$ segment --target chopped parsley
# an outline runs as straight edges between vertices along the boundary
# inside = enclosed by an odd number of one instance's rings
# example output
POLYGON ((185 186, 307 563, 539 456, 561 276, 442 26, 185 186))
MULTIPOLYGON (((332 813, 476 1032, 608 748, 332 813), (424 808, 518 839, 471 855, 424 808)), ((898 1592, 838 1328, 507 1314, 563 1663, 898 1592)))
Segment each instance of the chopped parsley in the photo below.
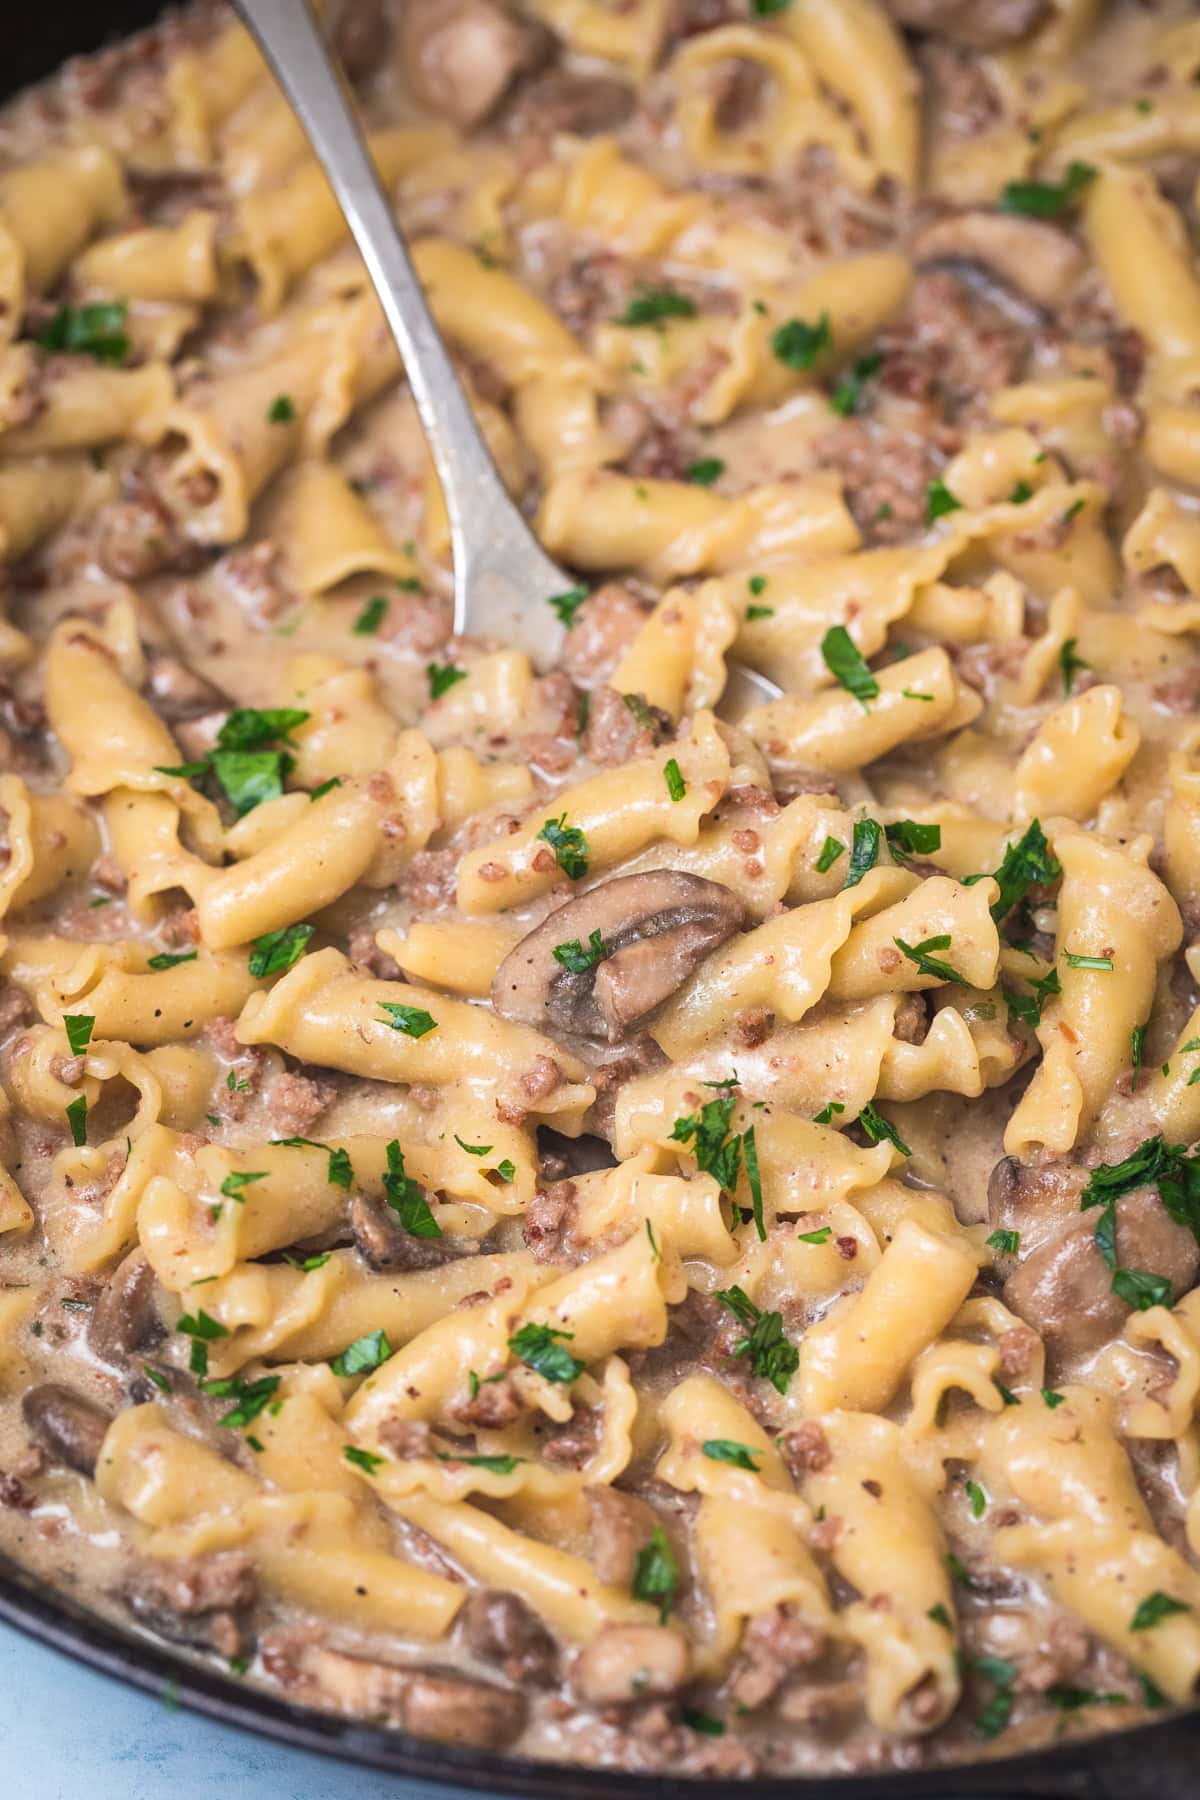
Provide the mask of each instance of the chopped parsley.
POLYGON ((1020 1231, 998 1228, 986 1238, 986 1243, 1000 1254, 1005 1255, 1013 1255, 1018 1252, 1020 1244, 1020 1231))
POLYGON ((752 596, 758 597, 764 592, 768 584, 768 577, 761 575, 754 575, 748 578, 747 587, 752 596))
POLYGON ((508 1183, 513 1180, 515 1173, 515 1166, 511 1159, 504 1158, 492 1171, 486 1173, 497 1175, 502 1182, 508 1183))
POLYGON ((1079 969, 1112 972, 1114 966, 1111 957, 1105 956, 1093 956, 1069 952, 1064 952, 1064 958, 1069 967, 1079 969))
POLYGON ((953 1623, 950 1613, 944 1604, 939 1602, 929 1609, 926 1616, 934 1622, 939 1624, 949 1631, 953 1631, 953 1623))
POLYGON ((755 622, 774 617, 775 609, 768 606, 751 604, 746 607, 744 615, 746 622, 755 622))
POLYGON ((357 635, 375 635, 383 622, 388 609, 388 599, 384 596, 378 595, 369 599, 354 621, 352 627, 352 632, 357 635))
MULTIPOLYGON (((690 1729, 703 1735, 712 1736, 721 1736, 725 1734, 726 1726, 722 1720, 698 1710, 685 1708, 681 1712, 681 1720, 690 1729)), ((755 0, 755 8, 761 16, 765 13, 782 10, 791 4, 791 0, 755 0)))
POLYGON ((1065 1683, 1055 1683, 1045 1690, 1044 1697, 1051 1705, 1064 1712, 1070 1712, 1094 1705, 1129 1705, 1129 1696, 1116 1692, 1098 1692, 1087 1690, 1065 1683))
POLYGON ((563 625, 568 629, 573 626, 578 609, 588 597, 589 590, 583 587, 577 587, 549 597, 547 603, 554 611, 563 625))
POLYGON ((759 1466, 753 1459, 755 1455, 761 1453, 737 1441, 724 1439, 710 1439, 704 1441, 701 1446, 704 1455, 711 1460, 728 1464, 758 1474, 760 1471, 759 1466))
POLYGON ((850 374, 842 376, 830 395, 830 407, 842 417, 849 417, 858 411, 863 397, 863 384, 878 372, 883 363, 882 355, 878 353, 868 353, 856 359, 850 374))
POLYGON ((354 1445, 345 1445, 343 1451, 344 1459, 368 1475, 372 1475, 388 1460, 383 1456, 354 1445))
POLYGON ((212 775, 239 818, 263 802, 281 796, 284 780, 294 766, 294 758, 285 750, 267 747, 278 741, 288 742, 288 732, 311 717, 307 711, 289 708, 259 710, 240 707, 231 712, 219 731, 216 749, 203 759, 176 767, 158 767, 156 771, 198 782, 212 775))
POLYGON ((331 1360, 330 1366, 334 1374, 340 1377, 352 1377, 368 1373, 378 1368, 392 1356, 393 1352, 385 1332, 380 1329, 360 1337, 348 1346, 342 1353, 331 1360))
POLYGON ((914 963, 921 974, 943 982, 949 982, 964 986, 970 985, 965 978, 949 964, 928 954, 932 950, 950 948, 952 940, 948 933, 929 938, 914 947, 898 937, 893 938, 894 944, 900 949, 906 958, 914 963))
POLYGON ((526 1458, 509 1454, 487 1455, 457 1455, 452 1453, 436 1452, 437 1458, 441 1462, 479 1468, 491 1473, 506 1475, 514 1473, 518 1465, 526 1461, 526 1458))
POLYGON ((927 485, 926 496, 926 524, 931 525, 941 518, 962 508, 962 502, 955 497, 941 479, 937 479, 927 485))
POLYGON ((63 1022, 70 1049, 75 1056, 84 1053, 90 1044, 95 1023, 94 1015, 64 1015, 63 1022))
MULTIPOLYGON (((1000 892, 990 909, 993 918, 998 924, 1013 907, 1026 897, 1032 886, 1050 884, 1062 874, 1061 865, 1053 855, 1039 820, 1035 819, 1016 843, 1007 845, 999 868, 992 872, 992 878, 997 882, 1000 892)), ((963 885, 972 885, 988 876, 982 874, 967 877, 963 885)))
POLYGON ((732 1352, 735 1357, 747 1357, 755 1374, 769 1381, 780 1394, 786 1394, 790 1378, 799 1365, 799 1352, 784 1334, 781 1314, 777 1311, 761 1312, 740 1287, 736 1285, 727 1290, 717 1290, 716 1296, 748 1330, 748 1335, 733 1344, 732 1352))
POLYGON ((1040 1392, 1044 1403, 1049 1409, 1054 1410, 1065 1402, 1066 1396, 1057 1391, 1043 1388, 1040 1392))
POLYGON ((568 1384, 576 1380, 585 1370, 586 1364, 569 1353, 558 1340, 572 1340, 575 1334, 539 1323, 529 1322, 508 1339, 509 1350, 521 1361, 549 1382, 568 1384))
POLYGON ((724 461, 719 458, 711 457, 698 460, 690 465, 687 471, 687 479, 696 485, 709 486, 716 482, 724 472, 726 466, 724 461))
POLYGON ((651 1219, 647 1216, 644 1221, 646 1233, 651 1251, 651 1258, 654 1263, 661 1263, 663 1259, 657 1243, 651 1219))
POLYGON ((628 300, 624 314, 615 319, 614 323, 628 327, 655 325, 672 318, 690 318, 696 315, 696 305, 690 298, 669 288, 654 289, 644 286, 628 300))
POLYGON ((869 710, 869 701, 880 693, 878 681, 844 626, 837 625, 830 628, 823 637, 821 647, 823 659, 836 680, 859 701, 865 710, 869 710))
POLYGON ((845 1107, 843 1103, 831 1101, 814 1116, 814 1122, 822 1124, 830 1124, 834 1115, 844 1113, 845 1107))
POLYGON ((826 873, 845 852, 845 844, 832 836, 827 835, 815 866, 817 872, 826 873))
POLYGON ((1139 1084, 1147 1026, 1144 1022, 1131 1029, 1131 1064, 1132 1070, 1131 1093, 1135 1093, 1139 1084))
POLYGON ((290 968, 303 954, 314 931, 314 926, 299 923, 266 933, 254 940, 249 957, 249 971, 252 977, 259 979, 290 968))
POLYGON ((392 1029, 418 1040, 436 1029, 437 1022, 428 1011, 402 1003, 378 1002, 381 1011, 391 1016, 381 1021, 392 1029))
POLYGON ((571 880, 581 879, 587 875, 589 868, 589 852, 586 837, 580 828, 567 826, 565 811, 557 820, 547 820, 536 836, 552 847, 558 865, 571 880))
POLYGON ((294 403, 288 394, 279 394, 272 401, 268 409, 267 416, 269 422, 276 424, 291 424, 296 418, 294 403))
POLYGON ((243 1189, 265 1178, 267 1171, 232 1171, 225 1176, 220 1186, 220 1193, 225 1197, 240 1203, 244 1201, 243 1189))
MULTIPOLYGON (((309 1147, 325 1151, 328 1156, 327 1179, 330 1184, 346 1190, 352 1185, 354 1175, 348 1151, 342 1147, 335 1147, 321 1141, 308 1139, 300 1136, 294 1136, 270 1141, 274 1145, 296 1148, 309 1147)), ((322 1266, 319 1261, 313 1266, 322 1266)))
POLYGON ((467 671, 453 664, 440 665, 433 662, 426 665, 426 672, 432 701, 439 699, 450 689, 459 682, 467 678, 467 671))
POLYGON ((227 1327, 206 1313, 202 1308, 198 1308, 196 1315, 182 1314, 177 1323, 175 1330, 191 1338, 190 1365, 191 1372, 199 1377, 207 1375, 209 1343, 231 1335, 227 1327))
POLYGON ((1161 1590, 1155 1590, 1139 1603, 1128 1626, 1131 1631, 1141 1631, 1153 1628, 1165 1618, 1192 1611, 1190 1604, 1178 1600, 1161 1590))
POLYGON ((199 953, 195 950, 184 952, 166 952, 158 953, 148 959, 148 968, 158 971, 170 969, 182 964, 196 960, 199 953))
POLYGON ((155 1387, 164 1392, 172 1392, 171 1384, 166 1374, 159 1369, 147 1364, 143 1364, 143 1374, 155 1387))
POLYGON ((481 1157, 490 1153, 493 1147, 489 1144, 476 1146, 465 1143, 458 1135, 454 1133, 455 1141, 464 1152, 475 1157, 481 1157))
POLYGON ((1003 189, 997 207, 1002 212, 1043 219, 1058 218, 1094 179, 1097 172, 1093 166, 1081 161, 1072 161, 1062 182, 1056 184, 1032 181, 1009 182, 1003 189))
POLYGON ((925 856, 941 848, 941 830, 938 824, 922 824, 910 819, 904 819, 885 825, 885 833, 888 847, 896 861, 903 864, 914 855, 925 856))
POLYGON ((1132 1308, 1139 1311, 1145 1311, 1156 1305, 1169 1305, 1172 1298, 1172 1284, 1169 1278, 1150 1272, 1117 1267, 1112 1274, 1111 1291, 1132 1308))
POLYGON ((1002 1383, 993 1378, 993 1384, 1000 1396, 1005 1407, 1016 1406, 1021 1404, 1020 1398, 1002 1383))
POLYGON ((1064 641, 1059 654, 1059 661, 1064 694, 1069 697, 1072 692, 1075 676, 1078 671, 1092 666, 1075 654, 1076 638, 1072 637, 1064 641))
POLYGON ((1025 480, 1019 480, 1014 486, 1008 497, 1008 503, 1015 505, 1025 504, 1032 498, 1034 490, 1025 480))
POLYGON ((797 1232, 795 1241, 816 1245, 826 1244, 832 1236, 832 1226, 826 1225, 806 1232, 797 1232))
POLYGON ((292 1266, 301 1272, 306 1273, 315 1271, 325 1266, 329 1261, 332 1253, 327 1251, 302 1259, 297 1259, 285 1253, 286 1259, 292 1266))
POLYGON ((686 783, 676 759, 672 758, 665 763, 663 771, 665 783, 671 800, 676 803, 682 800, 685 796, 687 789, 686 783))
POLYGON ((870 819, 855 821, 853 829, 851 855, 843 888, 847 889, 858 884, 876 864, 884 831, 877 821, 870 819))
POLYGON ((310 803, 316 801, 342 784, 341 778, 336 776, 328 779, 311 790, 309 797, 310 803))
POLYGON ((971 1666, 978 1673, 993 1684, 993 1692, 975 1721, 975 1731, 978 1736, 988 1739, 994 1738, 1004 1731, 1010 1720, 1015 1700, 1013 1684, 1016 1676, 1016 1665, 1004 1658, 991 1656, 973 1658, 971 1666))
POLYGON ((47 350, 89 355, 99 362, 122 364, 129 355, 130 342, 126 332, 127 304, 123 299, 77 306, 63 305, 36 338, 37 343, 47 350))
POLYGON ((771 346, 774 356, 792 370, 807 370, 813 367, 819 354, 829 349, 832 342, 828 312, 823 312, 814 326, 798 318, 787 321, 774 332, 771 338, 771 346))
POLYGON ((1061 992, 1061 983, 1057 969, 1052 968, 1046 976, 1038 978, 1027 978, 1033 995, 1026 995, 1005 987, 1004 996, 1011 1014, 1033 1030, 1040 1024, 1042 1013, 1047 1000, 1061 992))
POLYGON ((442 1232, 418 1183, 406 1174, 402 1150, 397 1140, 393 1140, 387 1145, 386 1152, 388 1168, 383 1177, 386 1203, 398 1215, 402 1228, 411 1235, 422 1238, 442 1237, 442 1232))
POLYGON ((666 1624, 678 1586, 679 1576, 678 1564, 671 1545, 662 1526, 657 1524, 653 1527, 649 1540, 636 1554, 631 1591, 634 1598, 652 1604, 658 1602, 660 1623, 666 1624))
POLYGON ((84 1147, 87 1142, 87 1126, 88 1104, 86 1095, 80 1095, 65 1108, 65 1115, 67 1119, 73 1143, 77 1147, 84 1147))
POLYGON ((873 1104, 869 1103, 861 1109, 857 1122, 871 1142, 876 1143, 885 1140, 889 1142, 905 1156, 912 1156, 912 1151, 900 1137, 894 1126, 876 1110, 873 1104))
POLYGON ((746 1172, 753 1200, 756 1230, 760 1239, 765 1239, 765 1225, 763 1221, 761 1181, 753 1126, 743 1134, 729 1134, 736 1097, 728 1094, 704 1104, 699 1113, 675 1119, 671 1140, 691 1145, 699 1170, 712 1175, 724 1191, 734 1194, 744 1153, 746 1172))
POLYGON ((987 1497, 983 1488, 974 1479, 967 1481, 965 1490, 969 1501, 972 1517, 978 1519, 982 1517, 987 1508, 987 1497))
POLYGON ((577 938, 554 946, 552 953, 554 959, 571 973, 581 974, 592 968, 611 953, 602 938, 601 931, 598 926, 591 932, 586 949, 577 938))
POLYGON ((234 1407, 219 1420, 220 1424, 230 1429, 243 1428, 253 1422, 266 1408, 273 1399, 280 1385, 280 1376, 268 1375, 249 1381, 237 1376, 200 1381, 199 1386, 204 1393, 217 1398, 233 1398, 235 1403, 234 1407))

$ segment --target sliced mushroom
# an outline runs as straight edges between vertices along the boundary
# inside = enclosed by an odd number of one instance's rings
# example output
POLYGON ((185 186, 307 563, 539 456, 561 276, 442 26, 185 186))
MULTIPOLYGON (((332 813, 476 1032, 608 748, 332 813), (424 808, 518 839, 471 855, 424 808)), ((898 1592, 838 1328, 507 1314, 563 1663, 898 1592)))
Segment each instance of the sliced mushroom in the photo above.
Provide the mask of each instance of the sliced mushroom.
POLYGON ((103 1411, 67 1387, 56 1383, 45 1383, 27 1391, 22 1400, 22 1411, 26 1424, 54 1460, 89 1476, 93 1475, 103 1441, 111 1420, 103 1411))
POLYGON ((480 1660, 496 1664, 510 1681, 540 1686, 551 1685, 557 1672, 558 1650, 554 1638, 527 1602, 512 1592, 482 1589, 469 1596, 459 1617, 467 1648, 480 1660))
POLYGON ((1048 13, 1051 0, 886 0, 888 10, 898 23, 916 30, 937 33, 975 49, 988 50, 998 49, 1027 35, 1048 13))
POLYGON ((553 68, 523 84, 505 112, 504 127, 511 136, 519 138, 563 132, 588 137, 621 126, 633 111, 636 97, 630 86, 608 75, 572 73, 553 68))
POLYGON ((406 0, 399 17, 402 69, 411 92, 417 100, 467 130, 480 123, 491 113, 517 76, 545 63, 553 47, 553 37, 542 25, 517 18, 495 0, 406 0))
POLYGON ((679 988, 703 959, 746 923, 746 911, 737 896, 718 883, 679 871, 653 871, 619 878, 600 885, 557 910, 516 946, 498 969, 492 988, 493 1006, 504 1016, 571 1036, 618 1043, 679 988), (557 947, 575 944, 586 954, 597 931, 604 948, 604 959, 576 972, 554 956, 557 947))
POLYGON ((523 1732, 529 1708, 525 1697, 515 1691, 464 1676, 450 1668, 432 1667, 415 1670, 406 1682, 401 1715, 402 1727, 415 1735, 449 1743, 484 1749, 503 1749, 511 1745, 523 1732))
POLYGON ((1053 311, 1066 301, 1086 262, 1085 253, 1075 239, 1054 224, 1013 215, 971 209, 936 221, 919 233, 913 246, 917 261, 923 263, 964 263, 981 268, 1005 287, 1046 311, 1053 311))
POLYGON ((157 1284, 155 1273, 140 1248, 127 1256, 106 1283, 94 1307, 88 1326, 88 1342, 95 1354, 107 1363, 120 1367, 133 1353, 150 1348, 166 1334, 156 1306, 157 1284))
POLYGON ((348 1211, 350 1229, 355 1246, 370 1267, 377 1270, 407 1269, 412 1270, 439 1266, 455 1255, 475 1253, 479 1247, 475 1240, 419 1237, 407 1232, 401 1224, 398 1216, 382 1197, 359 1191, 351 1199, 348 1211))
POLYGON ((688 1676, 688 1649, 686 1639, 676 1630, 653 1625, 608 1624, 589 1642, 576 1659, 572 1677, 574 1689, 585 1703, 602 1707, 617 1706, 674 1694, 685 1684, 688 1676))

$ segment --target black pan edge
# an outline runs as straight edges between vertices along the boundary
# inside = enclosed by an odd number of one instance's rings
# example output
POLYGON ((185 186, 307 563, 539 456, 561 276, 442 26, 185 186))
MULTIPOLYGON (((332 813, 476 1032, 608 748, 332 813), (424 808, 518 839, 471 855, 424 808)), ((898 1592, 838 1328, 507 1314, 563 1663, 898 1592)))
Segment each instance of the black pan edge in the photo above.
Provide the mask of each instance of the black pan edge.
POLYGON ((1200 1710, 1051 1751, 920 1773, 812 1778, 755 1778, 752 1782, 672 1777, 576 1767, 444 1746, 292 1704, 86 1611, 67 1596, 38 1582, 0 1555, 0 1620, 89 1667, 174 1705, 184 1705, 222 1724, 263 1735, 283 1744, 409 1778, 509 1795, 561 1800, 665 1800, 867 1800, 1194 1800, 1200 1793, 1200 1710))
MULTIPOLYGON (((110 1623, 41 1584, 0 1555, 0 1620, 96 1671, 225 1724, 298 1748, 396 1775, 501 1794, 563 1800, 713 1800, 902 1800, 1200 1800, 1200 1710, 1048 1752, 923 1773, 796 1779, 759 1777, 750 1782, 673 1778, 536 1762, 437 1745, 295 1705, 179 1656, 169 1648, 110 1623)), ((164 9, 160 0, 44 0, 18 31, 8 34, 0 77, 0 99, 43 78, 71 56, 90 51, 150 24, 164 9)))

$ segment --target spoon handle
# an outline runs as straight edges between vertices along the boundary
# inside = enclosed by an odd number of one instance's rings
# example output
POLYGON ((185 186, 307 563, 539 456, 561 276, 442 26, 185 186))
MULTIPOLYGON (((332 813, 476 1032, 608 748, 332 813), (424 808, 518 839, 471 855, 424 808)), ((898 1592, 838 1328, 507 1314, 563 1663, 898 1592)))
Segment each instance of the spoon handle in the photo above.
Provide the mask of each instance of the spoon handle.
MULTIPOLYGON (((523 603, 540 601, 572 581, 545 555, 504 488, 444 344, 361 133, 343 78, 335 66, 307 0, 236 0, 239 11, 304 128, 343 211, 395 337, 442 487, 450 525, 455 581, 455 630, 530 638, 534 625, 520 617, 523 603)), ((554 620, 539 604, 537 661, 553 653, 554 620)))

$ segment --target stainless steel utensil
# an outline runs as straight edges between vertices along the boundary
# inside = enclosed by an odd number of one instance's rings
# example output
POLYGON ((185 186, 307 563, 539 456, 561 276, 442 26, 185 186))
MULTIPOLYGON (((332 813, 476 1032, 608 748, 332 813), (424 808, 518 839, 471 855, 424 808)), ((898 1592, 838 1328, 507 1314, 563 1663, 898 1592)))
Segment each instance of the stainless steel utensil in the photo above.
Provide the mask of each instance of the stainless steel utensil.
MULTIPOLYGON (((504 488, 463 391, 366 148, 345 83, 330 56, 308 0, 237 0, 238 8, 304 128, 345 215, 394 334, 441 483, 450 523, 454 576, 454 631, 492 636, 523 648, 537 667, 546 668, 557 655, 563 632, 545 600, 576 585, 576 579, 548 557, 504 488)), ((731 718, 780 692, 771 682, 739 666, 731 666, 721 711, 731 718)))

